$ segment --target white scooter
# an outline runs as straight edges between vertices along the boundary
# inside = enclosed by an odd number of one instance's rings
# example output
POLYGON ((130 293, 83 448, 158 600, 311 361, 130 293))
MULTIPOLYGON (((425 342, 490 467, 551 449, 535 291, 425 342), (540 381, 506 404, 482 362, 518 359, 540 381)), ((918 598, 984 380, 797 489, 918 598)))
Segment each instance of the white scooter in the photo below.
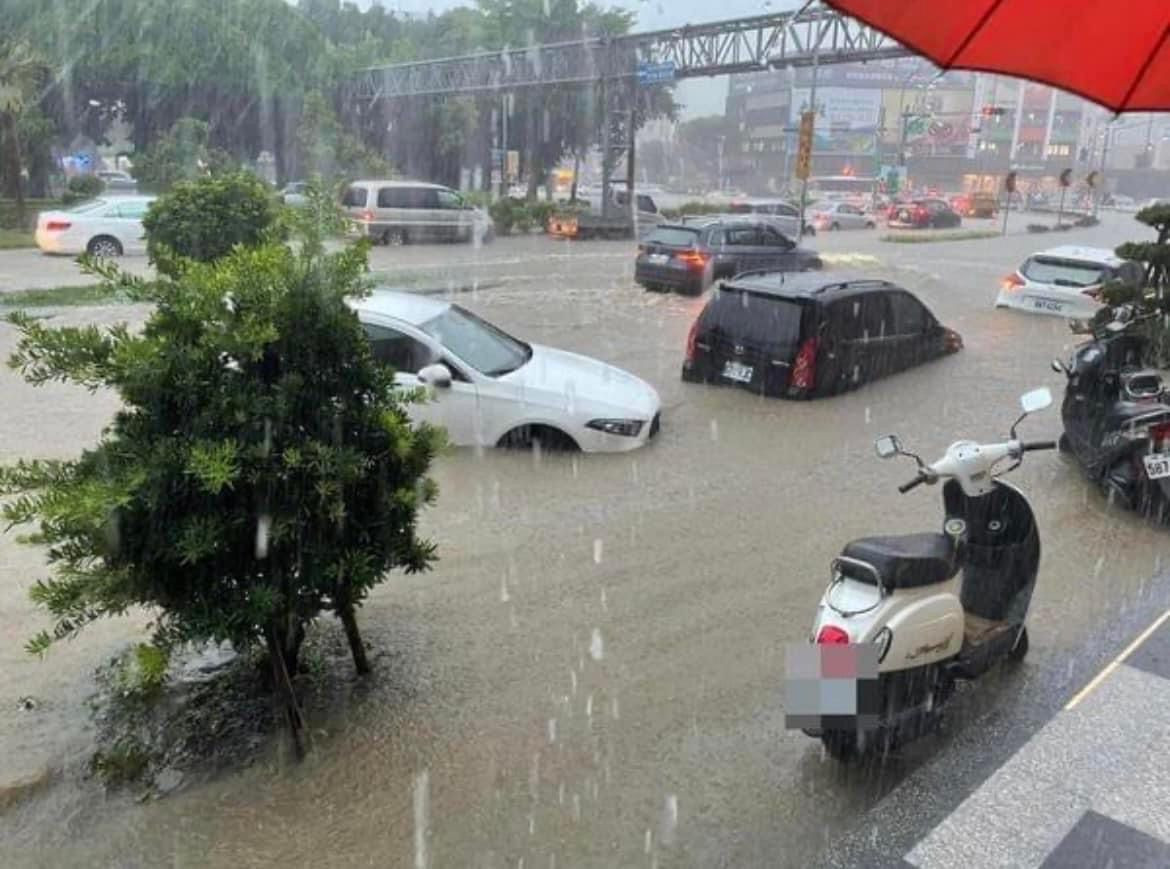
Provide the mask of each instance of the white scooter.
POLYGON ((1052 404, 1050 390, 1042 388, 1021 396, 1022 415, 1017 419, 1006 442, 982 444, 967 440, 953 443, 942 458, 930 465, 903 449, 895 435, 879 438, 874 445, 879 457, 908 456, 919 465, 916 477, 898 488, 902 494, 922 484, 943 481, 944 532, 862 538, 849 543, 832 563, 832 578, 820 602, 810 641, 817 644, 870 644, 870 655, 876 657, 877 679, 858 692, 858 703, 866 714, 819 716, 817 728, 801 727, 810 736, 819 737, 830 754, 841 761, 894 746, 932 729, 957 680, 978 678, 1001 660, 1021 661, 1028 649, 1028 635, 1024 623, 1039 567, 1040 542, 1034 514, 1022 492, 998 478, 1019 466, 1026 451, 1056 449, 1052 441, 1027 443, 1016 439, 1016 428, 1025 417, 1052 404))

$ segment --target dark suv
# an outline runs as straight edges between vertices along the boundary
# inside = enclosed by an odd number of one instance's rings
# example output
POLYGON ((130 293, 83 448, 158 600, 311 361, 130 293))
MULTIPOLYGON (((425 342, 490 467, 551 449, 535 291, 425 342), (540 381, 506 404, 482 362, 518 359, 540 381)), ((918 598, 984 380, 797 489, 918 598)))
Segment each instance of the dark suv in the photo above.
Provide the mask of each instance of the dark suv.
POLYGON ((757 273, 743 275, 720 285, 690 329, 682 371, 682 380, 740 386, 758 394, 802 398, 833 394, 956 351, 962 348, 962 338, 941 324, 913 294, 889 282, 851 275, 757 273))
POLYGON ((890 209, 887 222, 889 227, 926 228, 940 228, 959 227, 962 222, 961 216, 945 200, 934 198, 926 198, 898 204, 890 209))
POLYGON ((821 268, 823 264, 816 252, 799 246, 767 222, 752 219, 730 218, 661 225, 647 235, 639 246, 635 266, 635 281, 647 289, 671 289, 698 295, 716 280, 752 270, 797 271, 821 268))

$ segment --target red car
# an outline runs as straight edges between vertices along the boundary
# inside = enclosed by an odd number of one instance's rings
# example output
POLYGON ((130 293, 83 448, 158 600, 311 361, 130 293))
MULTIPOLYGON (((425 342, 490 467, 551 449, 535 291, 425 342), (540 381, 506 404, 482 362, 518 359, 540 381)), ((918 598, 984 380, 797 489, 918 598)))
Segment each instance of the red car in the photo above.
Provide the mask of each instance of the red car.
POLYGON ((927 198, 900 204, 893 208, 887 222, 889 227, 922 228, 936 228, 957 227, 961 225, 962 220, 959 214, 943 199, 927 198))

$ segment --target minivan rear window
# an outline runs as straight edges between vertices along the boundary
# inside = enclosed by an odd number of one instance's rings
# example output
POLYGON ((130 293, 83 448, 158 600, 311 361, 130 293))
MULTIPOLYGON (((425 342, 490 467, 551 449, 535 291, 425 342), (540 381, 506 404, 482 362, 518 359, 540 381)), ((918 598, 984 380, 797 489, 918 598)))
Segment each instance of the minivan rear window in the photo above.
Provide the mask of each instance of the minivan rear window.
POLYGON ((693 229, 670 227, 662 227, 654 230, 648 235, 646 241, 673 246, 687 247, 693 246, 698 237, 698 231, 693 229))
POLYGON ((1109 273, 1108 266, 1098 263, 1049 257, 1036 256, 1030 258, 1021 269, 1021 273, 1030 280, 1039 283, 1052 284, 1060 286, 1087 287, 1100 283, 1109 273))
POLYGON ((349 187, 344 193, 341 200, 343 206, 352 207, 365 207, 366 203, 366 196, 367 192, 365 188, 357 187, 349 187))
POLYGON ((804 305, 789 299, 723 288, 704 311, 702 320, 705 330, 719 330, 729 338, 756 346, 794 351, 800 339, 804 305))

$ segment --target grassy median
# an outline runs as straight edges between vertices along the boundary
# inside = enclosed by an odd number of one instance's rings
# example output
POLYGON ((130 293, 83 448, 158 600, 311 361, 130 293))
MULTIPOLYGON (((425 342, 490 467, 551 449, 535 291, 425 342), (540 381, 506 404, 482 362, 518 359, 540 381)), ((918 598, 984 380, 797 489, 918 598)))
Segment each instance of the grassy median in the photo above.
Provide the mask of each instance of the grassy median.
POLYGON ((12 229, 0 228, 0 250, 11 249, 30 248, 35 247, 34 237, 32 232, 12 229))
POLYGON ((895 243, 911 244, 982 239, 1000 237, 1002 233, 994 230, 961 230, 957 231, 931 232, 927 231, 921 234, 903 233, 892 233, 881 236, 879 241, 895 243))
POLYGON ((0 292, 0 309, 55 307, 112 304, 119 301, 117 290, 101 284, 75 285, 28 289, 9 292, 0 292))

